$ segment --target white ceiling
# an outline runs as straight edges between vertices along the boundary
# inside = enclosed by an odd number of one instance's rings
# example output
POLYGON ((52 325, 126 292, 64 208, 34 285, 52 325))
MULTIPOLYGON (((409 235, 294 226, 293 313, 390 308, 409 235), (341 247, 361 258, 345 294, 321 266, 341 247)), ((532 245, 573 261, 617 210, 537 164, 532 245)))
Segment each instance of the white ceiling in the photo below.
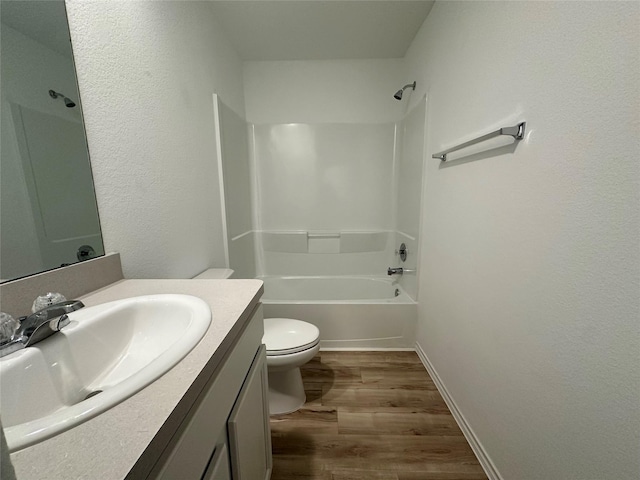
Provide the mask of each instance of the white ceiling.
POLYGON ((70 59, 72 58, 72 53, 64 0, 32 0, 30 1, 2 1, 0 7, 1 22, 7 25, 70 59))
POLYGON ((337 59, 402 58, 431 9, 435 1, 383 0, 328 0, 262 0, 258 1, 242 0, 214 0, 212 4, 219 22, 226 31, 231 42, 243 60, 312 60, 337 59))
MULTIPOLYGON (((336 59, 402 58, 434 4, 434 0, 415 1, 411 0, 213 0, 211 4, 220 24, 225 30, 231 42, 243 60, 311 60, 336 59)), ((0 9, 2 22, 69 58, 73 57, 66 22, 66 14, 63 0, 25 1, 3 1, 0 9)))

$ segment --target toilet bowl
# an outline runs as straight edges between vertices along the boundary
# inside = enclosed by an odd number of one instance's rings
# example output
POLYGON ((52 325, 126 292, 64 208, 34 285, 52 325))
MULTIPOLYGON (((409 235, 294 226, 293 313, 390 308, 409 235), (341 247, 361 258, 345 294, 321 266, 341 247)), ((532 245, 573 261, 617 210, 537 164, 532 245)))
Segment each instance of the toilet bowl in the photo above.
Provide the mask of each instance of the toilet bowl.
POLYGON ((305 403, 306 397, 300 371, 300 367, 311 360, 319 350, 319 331, 317 327, 311 324, 300 320, 285 318, 265 318, 264 323, 264 331, 263 342, 266 346, 269 389, 269 410, 271 415, 290 413, 296 411, 305 403))

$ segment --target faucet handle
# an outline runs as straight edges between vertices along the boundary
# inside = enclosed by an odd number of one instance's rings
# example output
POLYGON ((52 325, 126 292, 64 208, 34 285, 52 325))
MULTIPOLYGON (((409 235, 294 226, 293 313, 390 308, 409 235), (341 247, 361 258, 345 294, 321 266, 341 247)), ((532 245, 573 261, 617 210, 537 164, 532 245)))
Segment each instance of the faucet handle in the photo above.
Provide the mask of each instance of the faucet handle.
POLYGON ((399 255, 402 262, 405 262, 408 254, 408 251, 405 243, 401 243, 400 248, 395 250, 395 255, 399 255))
POLYGON ((35 313, 38 314, 46 315, 46 319, 51 319, 66 314, 70 313, 84 307, 84 305, 81 301, 77 300, 66 300, 50 305, 35 313))
POLYGON ((43 310, 48 307, 59 303, 67 300, 65 296, 59 293, 50 292, 48 293, 37 297, 34 301, 32 307, 32 313, 35 313, 39 311, 43 310))
POLYGON ((5 344, 12 340, 15 334, 20 327, 20 322, 12 317, 12 316, 3 312, 0 312, 0 344, 5 344))

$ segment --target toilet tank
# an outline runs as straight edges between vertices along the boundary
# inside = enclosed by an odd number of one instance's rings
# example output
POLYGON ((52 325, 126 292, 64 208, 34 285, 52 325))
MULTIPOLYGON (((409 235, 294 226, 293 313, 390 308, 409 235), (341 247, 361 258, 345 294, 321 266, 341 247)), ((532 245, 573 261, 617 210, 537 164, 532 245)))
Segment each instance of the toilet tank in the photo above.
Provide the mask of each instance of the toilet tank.
POLYGON ((226 279, 230 278, 234 271, 233 269, 225 268, 211 268, 213 269, 208 269, 194 277, 194 279, 226 279))

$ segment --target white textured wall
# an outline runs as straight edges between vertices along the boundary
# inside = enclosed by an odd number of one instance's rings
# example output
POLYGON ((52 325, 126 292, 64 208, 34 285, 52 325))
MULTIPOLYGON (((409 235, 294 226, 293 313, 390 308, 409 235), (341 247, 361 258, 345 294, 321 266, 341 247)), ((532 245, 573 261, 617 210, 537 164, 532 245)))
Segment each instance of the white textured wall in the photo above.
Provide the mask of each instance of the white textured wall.
POLYGON ((385 123, 400 119, 407 105, 394 99, 393 94, 402 87, 405 73, 403 59, 373 60, 282 61, 259 62, 253 61, 244 63, 244 81, 247 121, 257 124, 268 123, 385 123))
POLYGON ((117 251, 121 254, 125 276, 129 278, 189 278, 208 267, 225 266, 213 116, 212 93, 218 93, 231 108, 242 114, 244 110, 241 62, 223 35, 207 2, 124 2, 67 0, 67 7, 94 175, 106 251, 117 251))
POLYGON ((424 202, 418 340, 458 406, 504 479, 533 480, 565 480, 636 479, 640 470, 639 440, 640 424, 640 227, 639 147, 640 77, 640 4, 632 2, 437 2, 407 54, 408 80, 418 79, 418 91, 412 102, 428 91, 428 154, 520 118, 528 121, 528 134, 511 155, 507 148, 442 166, 438 160, 428 160, 426 198, 424 202))

